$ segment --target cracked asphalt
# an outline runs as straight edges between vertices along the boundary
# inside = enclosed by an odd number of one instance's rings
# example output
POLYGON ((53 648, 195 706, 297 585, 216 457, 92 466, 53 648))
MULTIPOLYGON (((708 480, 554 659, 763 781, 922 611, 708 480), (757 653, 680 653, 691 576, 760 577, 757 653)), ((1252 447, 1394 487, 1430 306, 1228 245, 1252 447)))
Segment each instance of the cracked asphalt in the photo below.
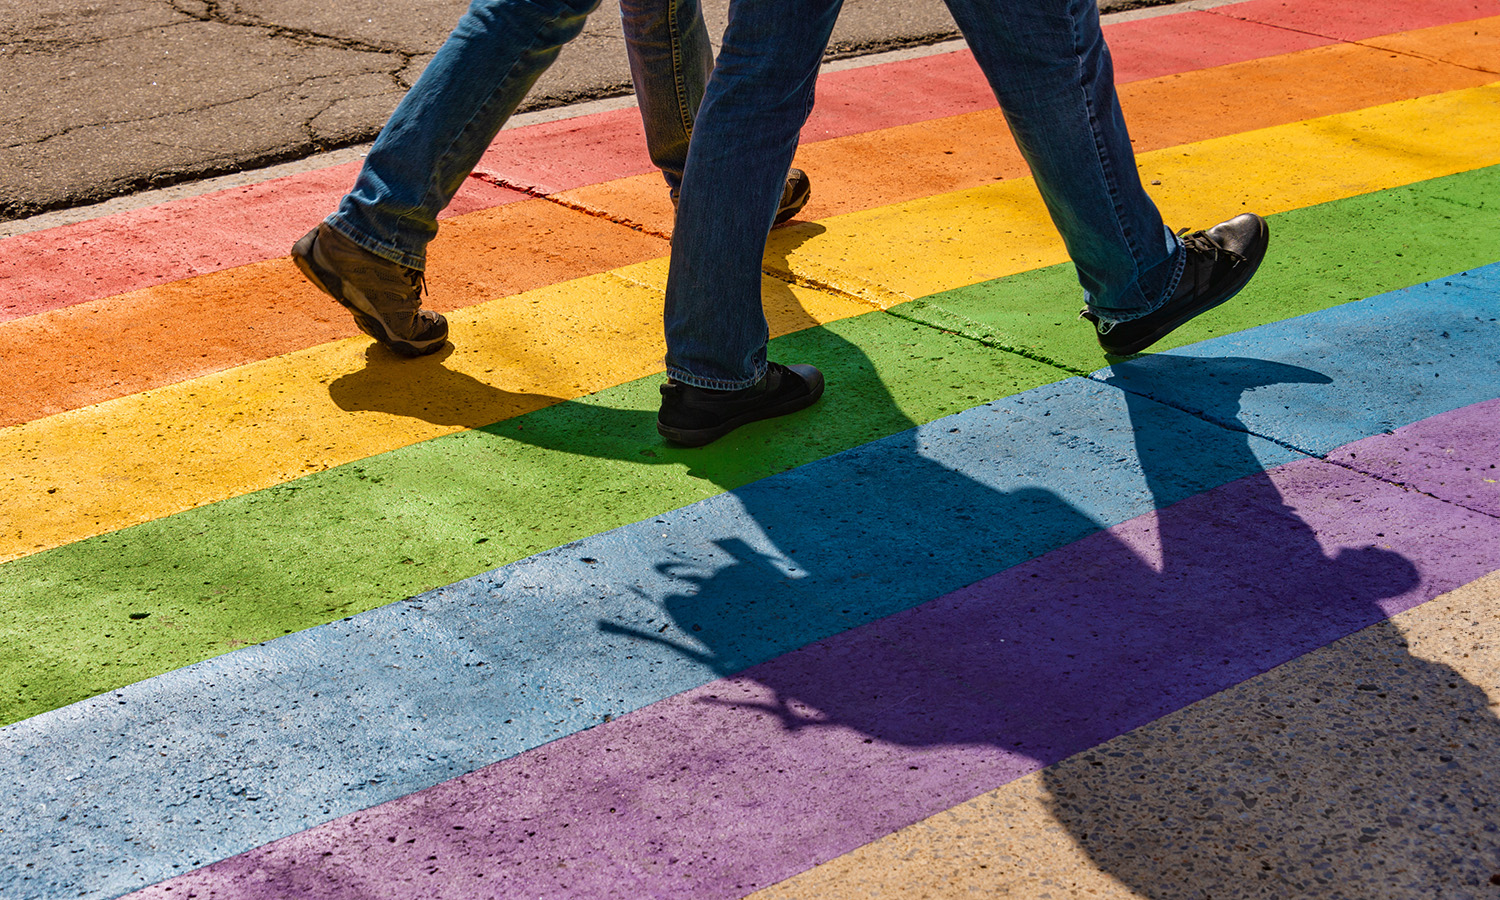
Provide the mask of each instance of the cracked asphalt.
MULTIPOLYGON (((81 206, 144 190, 285 162, 370 141, 467 7, 467 0, 98 0, 0 0, 0 127, 0 222, 81 206)), ((536 86, 522 112, 627 93, 630 85, 617 13, 606 4, 536 86)), ((847 0, 829 55, 844 56, 947 40, 958 33, 941 0, 847 0)), ((706 0, 705 9, 713 35, 722 32, 728 0, 706 0)), ((1104 0, 1106 10, 1151 5, 1169 0, 1104 0)))

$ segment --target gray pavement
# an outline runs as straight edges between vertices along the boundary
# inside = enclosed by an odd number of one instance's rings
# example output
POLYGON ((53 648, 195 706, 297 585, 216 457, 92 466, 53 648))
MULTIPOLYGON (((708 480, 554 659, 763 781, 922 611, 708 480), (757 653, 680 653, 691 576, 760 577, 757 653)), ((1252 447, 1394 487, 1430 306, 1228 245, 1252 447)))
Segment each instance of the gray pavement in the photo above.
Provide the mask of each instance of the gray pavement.
MULTIPOLYGON (((466 8, 464 0, 0 0, 0 108, 0 222, 90 204, 140 191, 284 162, 370 141, 466 8)), ((605 5, 539 83, 521 110, 535 110, 628 93, 629 82, 618 15, 605 5)), ((847 0, 829 55, 836 58, 951 39, 958 32, 941 0, 847 0)), ((728 0, 706 0, 711 34, 722 32, 728 0)), ((1103 0, 1107 11, 1158 4, 1172 0, 1103 0)))

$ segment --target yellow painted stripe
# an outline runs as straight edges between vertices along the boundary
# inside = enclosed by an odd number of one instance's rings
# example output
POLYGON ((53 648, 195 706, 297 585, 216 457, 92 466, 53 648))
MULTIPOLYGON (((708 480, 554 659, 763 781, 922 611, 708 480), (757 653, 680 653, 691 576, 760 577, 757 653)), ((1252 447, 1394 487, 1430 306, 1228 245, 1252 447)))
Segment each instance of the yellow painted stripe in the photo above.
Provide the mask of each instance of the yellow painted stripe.
MULTIPOLYGON (((1245 211, 1271 214, 1500 163, 1500 84, 1491 84, 1151 152, 1138 157, 1139 170, 1172 227, 1204 227, 1245 211)), ((773 232, 766 264, 787 277, 829 286, 882 307, 1064 261, 1066 255, 1031 179, 1016 179, 910 202, 823 219, 816 225, 773 232)))
MULTIPOLYGON (((0 434, 0 457, 9 461, 0 491, 5 517, 0 542, 2 561, 258 489, 450 432, 491 422, 660 371, 661 259, 474 306, 451 317, 458 348, 449 358, 399 362, 360 339, 343 341, 4 429, 0 434)), ((1268 214, 1499 163, 1500 86, 1490 85, 1154 152, 1139 161, 1170 221, 1206 224, 1247 208, 1268 214)), ((1018 180, 839 217, 775 232, 766 259, 798 283, 821 283, 880 306, 1063 261, 1061 245, 1029 180, 1018 180)), ((797 290, 798 306, 769 310, 777 334, 869 310, 823 291, 797 290)))
MULTIPOLYGON (((360 336, 0 430, 0 454, 10 462, 0 486, 0 508, 5 511, 0 558, 9 559, 285 482, 314 472, 449 433, 481 426, 662 370, 661 299, 666 260, 658 260, 501 299, 450 314, 457 349, 416 360, 402 360, 360 336)), ((767 309, 775 335, 869 311, 868 307, 834 296, 797 288, 783 305, 767 309)))
POLYGON ((1027 777, 975 798, 752 895, 746 900, 833 900, 1079 897, 1120 900, 1158 896, 1155 887, 1170 883, 1170 896, 1276 896, 1420 897, 1446 882, 1457 896, 1484 896, 1495 868, 1494 841, 1484 833, 1495 822, 1496 707, 1500 705, 1500 583, 1499 572, 1027 777))

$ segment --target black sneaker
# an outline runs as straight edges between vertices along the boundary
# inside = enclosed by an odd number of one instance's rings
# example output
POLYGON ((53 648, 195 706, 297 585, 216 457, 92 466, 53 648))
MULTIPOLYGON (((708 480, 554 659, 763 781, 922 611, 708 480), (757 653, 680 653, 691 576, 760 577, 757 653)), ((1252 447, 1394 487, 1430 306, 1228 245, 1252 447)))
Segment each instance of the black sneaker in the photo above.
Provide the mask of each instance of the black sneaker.
POLYGON ((820 371, 811 365, 783 365, 772 362, 761 380, 751 387, 734 391, 719 391, 693 387, 670 380, 661 387, 662 400, 658 420, 658 433, 677 444, 693 447, 703 446, 746 424, 799 411, 815 403, 824 391, 824 379, 820 371))
MULTIPOLYGON (((772 226, 783 224, 793 218, 806 204, 810 198, 810 179, 804 171, 796 168, 790 168, 787 174, 779 207, 772 226)), ((678 193, 674 192, 671 197, 675 210, 679 201, 678 193)))
POLYGON ((1265 256, 1269 234, 1267 222, 1259 216, 1246 213, 1204 231, 1181 235, 1188 254, 1181 280, 1172 297, 1157 310, 1141 318, 1119 323, 1102 320, 1086 310, 1080 316, 1095 324, 1098 343, 1108 355, 1125 356, 1139 353, 1193 318, 1227 301, 1245 287, 1265 256))
POLYGON ((294 244, 291 254, 297 267, 312 284, 349 310, 361 331, 403 356, 416 357, 436 352, 444 346, 448 333, 448 323, 440 313, 420 308, 424 282, 422 272, 376 256, 324 222, 294 244))

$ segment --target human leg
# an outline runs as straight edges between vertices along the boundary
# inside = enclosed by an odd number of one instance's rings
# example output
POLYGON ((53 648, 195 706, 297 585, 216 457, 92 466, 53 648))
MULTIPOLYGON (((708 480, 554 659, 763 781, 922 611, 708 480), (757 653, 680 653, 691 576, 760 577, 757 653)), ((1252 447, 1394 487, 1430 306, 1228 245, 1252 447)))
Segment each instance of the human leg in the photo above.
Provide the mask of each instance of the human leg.
POLYGON ((344 198, 328 223, 372 254, 417 271, 425 268, 425 248, 437 231, 437 214, 448 204, 489 144, 563 45, 577 35, 599 0, 474 0, 443 46, 392 115, 372 147, 353 189, 344 198))
POLYGON ((445 207, 516 106, 566 42, 576 35, 599 0, 475 0, 381 131, 351 191, 341 201, 337 210, 294 245, 291 257, 309 281, 347 308, 361 330, 401 355, 418 356, 442 349, 449 329, 443 315, 421 308, 426 249, 437 230, 437 214, 445 207))
MULTIPOLYGON (((442 348, 448 334, 445 318, 420 306, 427 245, 437 232, 437 214, 444 209, 510 115, 566 42, 576 36, 598 0, 476 0, 381 132, 354 186, 335 213, 296 244, 292 256, 309 280, 349 309, 362 330, 403 355, 415 356, 442 348)), ((697 0, 624 0, 622 7, 645 120, 648 148, 674 187, 680 182, 692 120, 712 66, 712 52, 697 0)))
POLYGON ((715 61, 699 0, 621 0, 620 5, 628 57, 651 160, 662 172, 674 197, 680 188, 693 124, 715 61))
POLYGON ((1086 298, 1085 318, 1095 323, 1101 345, 1108 353, 1137 353, 1191 318, 1228 300, 1246 284, 1265 253, 1269 230, 1258 216, 1241 216, 1181 240, 1167 228, 1139 180, 1129 136, 1114 87, 1112 65, 1094 0, 947 0, 992 87, 1077 270, 1086 298))
POLYGON ((754 386, 766 373, 767 324, 761 307, 760 272, 766 237, 776 216, 801 127, 811 109, 818 66, 840 6, 840 0, 733 2, 723 45, 694 127, 674 233, 664 321, 667 347, 667 373, 674 382, 707 390, 740 391, 754 386))
POLYGON ((1091 312, 1122 321, 1153 310, 1176 283, 1183 265, 1178 243, 1139 181, 1129 136, 1114 88, 1112 65, 1094 0, 946 0, 988 80, 1079 274, 1091 312))

